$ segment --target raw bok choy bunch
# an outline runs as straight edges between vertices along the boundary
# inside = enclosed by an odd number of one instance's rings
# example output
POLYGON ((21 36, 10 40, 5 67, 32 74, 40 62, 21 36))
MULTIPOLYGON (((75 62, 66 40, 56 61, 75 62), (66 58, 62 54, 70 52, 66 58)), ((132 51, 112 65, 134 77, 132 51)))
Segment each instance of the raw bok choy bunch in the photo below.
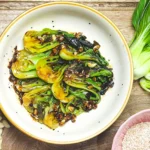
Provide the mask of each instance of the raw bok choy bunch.
POLYGON ((19 96, 21 102, 25 108, 35 120, 47 126, 53 130, 59 126, 63 125, 70 120, 74 123, 76 116, 77 116, 84 112, 88 112, 93 109, 96 109, 98 104, 101 99, 101 95, 104 95, 109 88, 113 86, 113 74, 112 69, 108 67, 109 63, 105 59, 99 52, 100 45, 95 41, 92 43, 88 41, 85 36, 80 33, 69 33, 65 31, 57 30, 52 30, 47 28, 40 31, 27 31, 24 36, 23 40, 24 44, 24 49, 19 51, 17 49, 15 52, 12 60, 10 63, 10 68, 11 74, 10 78, 14 85, 15 90, 19 96))
POLYGON ((133 40, 130 46, 130 48, 133 60, 134 66, 134 79, 136 80, 141 79, 140 84, 143 89, 147 89, 147 92, 149 88, 145 82, 149 82, 150 78, 150 0, 140 0, 140 1, 137 7, 134 12, 132 20, 132 23, 135 30, 135 35, 133 40), (144 79, 145 78, 147 79, 144 79))

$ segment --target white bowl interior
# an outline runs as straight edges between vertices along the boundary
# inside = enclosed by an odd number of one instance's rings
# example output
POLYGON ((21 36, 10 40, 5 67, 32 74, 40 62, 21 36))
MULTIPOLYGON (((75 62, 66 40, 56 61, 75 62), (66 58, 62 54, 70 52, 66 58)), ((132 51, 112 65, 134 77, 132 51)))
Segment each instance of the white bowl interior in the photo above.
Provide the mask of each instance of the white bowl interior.
POLYGON ((43 7, 34 10, 27 14, 22 17, 16 22, 11 27, 0 42, 0 64, 1 68, 0 81, 0 95, 1 105, 9 117, 20 127, 26 132, 35 137, 42 140, 47 141, 54 143, 71 143, 84 140, 89 138, 101 132, 105 128, 111 124, 111 123, 122 110, 125 105, 127 101, 127 95, 129 95, 130 91, 132 75, 131 62, 127 49, 123 40, 116 30, 111 24, 98 14, 86 8, 80 7, 74 5, 66 4, 62 4, 48 5, 48 4, 43 7), (68 122, 67 124, 53 131, 45 126, 33 120, 28 113, 20 103, 15 93, 9 80, 9 71, 7 67, 9 61, 12 57, 13 49, 16 45, 19 49, 23 49, 23 44, 22 39, 25 32, 32 29, 36 30, 40 30, 44 28, 60 29, 62 30, 78 32, 83 32, 91 42, 95 40, 99 42, 101 46, 100 50, 103 56, 108 60, 110 60, 110 64, 112 65, 114 74, 114 87, 108 91, 102 99, 96 110, 93 110, 88 113, 85 113, 77 117, 77 119, 75 123, 68 122))

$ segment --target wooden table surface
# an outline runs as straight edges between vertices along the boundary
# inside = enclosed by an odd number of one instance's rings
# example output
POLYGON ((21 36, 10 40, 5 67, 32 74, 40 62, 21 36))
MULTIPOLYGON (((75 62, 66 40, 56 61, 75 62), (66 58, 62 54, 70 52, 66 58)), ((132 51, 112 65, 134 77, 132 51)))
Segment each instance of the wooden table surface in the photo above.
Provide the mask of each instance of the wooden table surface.
MULTIPOLYGON (((76 144, 68 145, 56 145, 44 143, 31 138, 21 132, 12 125, 10 129, 5 129, 3 133, 3 137, 2 150, 110 150, 112 144, 113 138, 119 127, 124 121, 132 115, 144 109, 150 108, 150 94, 143 91, 139 86, 138 82, 134 82, 132 92, 128 103, 125 109, 121 115, 113 125, 103 133, 96 137, 84 142, 76 144)), ((86 5, 96 9, 96 10, 100 11, 114 22, 118 27, 125 37, 128 43, 130 41, 133 35, 133 29, 131 23, 132 14, 137 4, 138 0, 71 0, 74 2, 78 2, 86 5)), ((44 0, 8 0, 10 1, 4 0, 5 1, 0 0, 0 35, 5 27, 16 17, 20 14, 29 9, 40 4, 52 1, 44 0)), ((58 1, 60 0, 55 0, 58 1)))

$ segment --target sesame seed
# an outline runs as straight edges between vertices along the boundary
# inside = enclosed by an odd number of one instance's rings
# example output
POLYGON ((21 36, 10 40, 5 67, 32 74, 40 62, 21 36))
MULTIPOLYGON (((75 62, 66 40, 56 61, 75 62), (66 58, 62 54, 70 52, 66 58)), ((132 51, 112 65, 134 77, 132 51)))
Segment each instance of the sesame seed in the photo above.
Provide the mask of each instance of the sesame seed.
POLYGON ((149 150, 150 148, 150 122, 145 122, 143 123, 144 122, 137 124, 133 126, 129 129, 128 130, 124 137, 122 144, 122 150, 149 150))

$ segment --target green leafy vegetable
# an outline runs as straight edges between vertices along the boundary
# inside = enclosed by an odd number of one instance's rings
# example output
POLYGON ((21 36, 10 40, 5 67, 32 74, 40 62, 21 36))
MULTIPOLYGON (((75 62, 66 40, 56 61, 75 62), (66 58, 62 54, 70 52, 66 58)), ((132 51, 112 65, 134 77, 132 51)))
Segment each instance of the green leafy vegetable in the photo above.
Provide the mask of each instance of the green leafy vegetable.
POLYGON ((100 76, 104 76, 111 77, 113 76, 113 74, 110 70, 104 69, 100 69, 100 70, 96 72, 94 71, 90 73, 90 77, 100 76))
POLYGON ((52 86, 52 90, 54 97, 64 103, 67 103, 71 101, 75 98, 73 95, 68 95, 68 91, 66 90, 65 92, 65 90, 61 84, 61 82, 54 82, 54 84, 52 86))
POLYGON ((47 84, 47 83, 39 79, 35 79, 31 80, 32 79, 28 80, 18 80, 15 86, 16 86, 17 90, 21 92, 28 92, 32 90, 37 88, 41 88, 43 86, 47 84))
POLYGON ((36 70, 34 69, 36 69, 36 65, 37 63, 40 59, 48 57, 50 54, 50 52, 37 54, 33 54, 28 52, 24 50, 20 50, 22 51, 18 51, 16 59, 17 59, 12 65, 11 69, 14 76, 20 79, 36 78, 37 76, 36 70))
MULTIPOLYGON (((77 116, 84 112, 88 112, 96 108, 101 99, 101 95, 105 93, 112 86, 113 78, 113 73, 111 68, 110 70, 109 64, 103 56, 99 53, 100 44, 95 41, 92 43, 85 38, 87 37, 81 34, 83 33, 72 33, 64 31, 58 30, 53 30, 46 28, 41 31, 27 31, 24 36, 24 50, 15 50, 12 61, 10 63, 10 71, 11 75, 10 78, 14 85, 16 93, 18 94, 20 100, 25 108, 35 120, 47 126, 52 129, 56 129, 59 125, 60 127, 70 120, 74 123, 77 116)), ((148 47, 141 57, 149 54, 148 47)), ((140 65, 145 63, 148 61, 148 57, 145 61, 139 63, 140 65)))
POLYGON ((134 79, 137 80, 135 79, 140 79, 142 77, 146 75, 150 72, 150 59, 146 61, 143 65, 136 69, 134 69, 134 79))
POLYGON ((87 78, 86 81, 89 85, 91 85, 95 88, 100 91, 101 90, 100 85, 101 87, 101 82, 96 82, 91 79, 92 78, 87 78))
POLYGON ((37 70, 26 71, 22 72, 24 71, 21 71, 18 69, 16 64, 13 64, 12 67, 12 72, 14 76, 20 79, 25 79, 34 78, 38 77, 36 71, 37 70))
POLYGON ((36 68, 39 79, 40 78, 48 83, 54 83, 56 81, 62 80, 61 79, 63 76, 63 74, 65 70, 68 66, 67 65, 63 65, 56 71, 54 71, 54 69, 52 67, 53 64, 57 62, 59 57, 57 56, 52 56, 54 57, 50 57, 42 59, 37 63, 36 68))
POLYGON ((59 125, 58 121, 55 117, 53 112, 50 112, 49 114, 49 109, 47 106, 48 109, 45 109, 45 115, 43 121, 43 123, 52 129, 56 129, 59 125))
POLYGON ((90 99, 94 100, 98 100, 99 102, 100 98, 100 94, 98 93, 93 89, 88 88, 88 84, 86 84, 86 83, 81 81, 78 77, 74 76, 73 77, 72 75, 71 80, 68 78, 64 78, 65 83, 69 85, 70 86, 77 88, 86 90, 92 93, 94 95, 90 97, 92 98, 90 99))
POLYGON ((142 18, 145 12, 145 6, 147 6, 147 3, 150 1, 148 0, 141 0, 138 4, 138 5, 133 14, 133 16, 132 23, 136 31, 137 30, 138 30, 139 25, 142 18))
POLYGON ((47 102, 49 98, 49 96, 47 97, 43 96, 45 97, 41 96, 43 92, 45 92, 50 89, 50 86, 46 85, 41 87, 40 87, 33 90, 29 92, 25 93, 22 99, 23 99, 23 105, 26 107, 30 107, 30 104, 35 103, 35 101, 38 102, 36 101, 41 101, 39 102, 43 101, 47 102))
POLYGON ((97 62, 96 58, 91 55, 84 52, 79 54, 76 54, 76 53, 65 48, 63 48, 63 50, 62 48, 60 52, 60 56, 62 59, 69 60, 79 59, 82 60, 96 60, 97 62))
POLYGON ((133 60, 134 66, 134 68, 137 68, 138 59, 143 49, 146 45, 150 43, 150 16, 149 18, 150 10, 150 1, 141 0, 137 8, 134 13, 132 21, 133 26, 134 26, 136 31, 136 35, 130 47, 131 52, 133 60))
POLYGON ((150 92, 148 89, 148 84, 150 80, 150 1, 148 0, 140 0, 140 1, 137 7, 134 12, 132 20, 132 23, 134 27, 135 31, 135 35, 130 46, 132 56, 134 65, 134 79, 137 80, 141 78, 143 78, 140 80, 140 84, 142 88, 149 92, 150 92), (146 77, 144 78, 141 77, 146 77))
POLYGON ((96 62, 101 65, 105 65, 106 64, 104 59, 99 56, 98 57, 92 53, 90 52, 93 51, 92 49, 82 53, 76 54, 76 51, 74 52, 70 49, 71 50, 64 48, 63 49, 62 48, 60 52, 60 56, 62 59, 69 60, 92 60, 96 62))
POLYGON ((71 94, 77 97, 78 98, 82 98, 80 99, 86 100, 86 96, 87 92, 88 91, 84 90, 78 89, 80 90, 69 90, 71 94))
POLYGON ((150 59, 150 46, 149 45, 145 47, 141 53, 138 59, 137 60, 136 68, 139 68, 140 67, 146 62, 150 59))
POLYGON ((145 78, 148 80, 150 80, 150 72, 144 76, 146 77, 145 78))
POLYGON ((54 34, 59 33, 57 31, 46 28, 41 31, 29 31, 25 33, 24 39, 24 43, 25 49, 31 52, 32 53, 40 53, 50 50, 55 47, 59 45, 59 42, 55 41, 52 40, 52 35, 56 35, 54 34))
POLYGON ((140 81, 140 84, 143 89, 149 92, 150 92, 150 80, 148 80, 144 78, 143 77, 140 81))

